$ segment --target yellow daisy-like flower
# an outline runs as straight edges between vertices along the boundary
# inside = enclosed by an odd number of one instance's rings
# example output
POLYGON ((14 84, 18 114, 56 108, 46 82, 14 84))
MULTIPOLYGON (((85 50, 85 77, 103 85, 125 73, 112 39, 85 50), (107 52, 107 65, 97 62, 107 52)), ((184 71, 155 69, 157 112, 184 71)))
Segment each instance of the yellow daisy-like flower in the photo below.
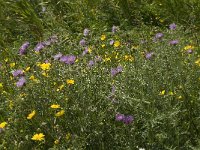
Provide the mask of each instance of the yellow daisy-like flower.
POLYGON ((49 70, 51 65, 50 63, 42 63, 41 65, 40 63, 40 68, 43 70, 49 70))
POLYGON ((60 108, 60 105, 56 104, 52 104, 50 107, 54 109, 60 108))
POLYGON ((5 127, 7 124, 7 122, 3 122, 0 124, 0 128, 5 128, 5 127))
POLYGON ((33 137, 31 139, 35 141, 40 141, 44 140, 45 135, 42 133, 37 134, 33 135, 33 137))
POLYGON ((72 79, 67 79, 66 81, 68 85, 72 85, 76 82, 72 79))
POLYGON ((36 112, 35 110, 31 112, 27 117, 28 120, 29 118, 29 120, 33 118, 35 116, 36 112))
POLYGON ((10 63, 10 66, 11 68, 15 66, 17 64, 13 63, 10 63))
POLYGON ((60 111, 55 114, 56 117, 60 117, 60 116, 64 115, 65 111, 63 110, 60 111))
POLYGON ((116 48, 120 46, 120 41, 115 41, 114 43, 114 47, 116 47, 116 48))
POLYGON ((103 42, 106 38, 106 35, 102 34, 104 35, 101 35, 101 39, 103 42))

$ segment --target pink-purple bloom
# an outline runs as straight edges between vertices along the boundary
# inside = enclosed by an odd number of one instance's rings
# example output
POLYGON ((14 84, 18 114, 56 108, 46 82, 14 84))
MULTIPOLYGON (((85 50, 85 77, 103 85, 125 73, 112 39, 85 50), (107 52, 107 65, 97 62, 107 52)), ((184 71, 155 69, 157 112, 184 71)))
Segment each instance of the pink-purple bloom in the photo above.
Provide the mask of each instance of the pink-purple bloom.
POLYGON ((123 69, 122 66, 118 66, 117 68, 112 68, 111 71, 111 76, 113 77, 122 72, 123 69))
POLYGON ((123 114, 116 114, 115 119, 117 121, 123 121, 125 117, 125 115, 123 114))
POLYGON ((16 84, 17 87, 23 87, 21 86, 25 85, 26 81, 25 77, 20 77, 20 78, 16 84))
POLYGON ((192 54, 193 52, 193 50, 192 49, 188 49, 187 52, 188 54, 192 54))
POLYGON ((176 25, 177 24, 173 23, 169 25, 169 29, 171 30, 175 30, 176 29, 176 25))
POLYGON ((34 50, 37 52, 38 52, 44 48, 45 46, 46 45, 42 42, 40 42, 35 46, 34 50))
POLYGON ((68 64, 74 64, 76 59, 76 56, 72 55, 65 55, 67 56, 62 56, 60 59, 60 61, 65 63, 68 64))
POLYGON ((127 117, 126 115, 123 119, 123 122, 126 124, 131 124, 132 123, 134 119, 133 116, 129 115, 127 117))
POLYGON ((95 64, 93 60, 90 60, 88 64, 89 67, 95 66, 93 65, 95 64))
POLYGON ((53 56, 54 60, 58 60, 62 57, 62 53, 59 53, 53 56))
POLYGON ((22 55, 26 54, 26 49, 29 47, 30 43, 29 42, 25 42, 20 48, 19 50, 19 54, 22 55))
POLYGON ((88 36, 90 31, 90 30, 86 28, 85 30, 84 28, 83 34, 84 36, 88 36))
POLYGON ((117 30, 117 26, 113 26, 112 29, 112 33, 115 33, 117 30))
POLYGON ((86 41, 83 39, 82 40, 81 39, 79 43, 81 46, 85 46, 86 45, 86 41))
POLYGON ((145 58, 147 59, 151 59, 154 53, 153 52, 149 52, 145 54, 145 58))
POLYGON ((155 36, 156 39, 160 39, 164 36, 163 33, 157 33, 155 36))
POLYGON ((12 72, 12 75, 15 77, 20 76, 24 74, 23 70, 19 70, 21 69, 17 70, 16 70, 12 72))
POLYGON ((115 44, 114 43, 114 40, 112 40, 108 43, 111 45, 115 44))
POLYGON ((180 42, 177 40, 173 40, 168 43, 171 45, 176 45, 180 42))

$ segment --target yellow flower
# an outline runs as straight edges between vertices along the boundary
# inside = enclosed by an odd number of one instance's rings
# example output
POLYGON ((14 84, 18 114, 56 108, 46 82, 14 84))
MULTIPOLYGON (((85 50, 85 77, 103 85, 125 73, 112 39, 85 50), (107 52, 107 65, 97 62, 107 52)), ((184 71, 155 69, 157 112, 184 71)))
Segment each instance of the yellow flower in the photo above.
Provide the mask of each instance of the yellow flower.
POLYGON ((3 88, 3 83, 0 83, 0 88, 3 88))
POLYGON ((56 104, 53 104, 52 103, 51 108, 55 109, 60 108, 60 105, 56 104))
POLYGON ((44 140, 45 135, 42 133, 37 134, 33 135, 34 136, 30 139, 37 141, 41 141, 44 140))
POLYGON ((15 63, 10 63, 10 66, 11 68, 15 66, 15 63))
POLYGON ((8 62, 8 58, 5 58, 4 61, 7 62, 8 62))
POLYGON ((183 97, 182 96, 178 96, 177 99, 181 100, 183 97))
POLYGON ((171 95, 173 95, 175 94, 171 91, 170 90, 169 95, 173 96, 171 95))
POLYGON ((102 44, 101 47, 103 48, 107 45, 104 44, 102 44))
POLYGON ((75 81, 72 79, 68 79, 66 80, 67 84, 71 85, 74 84, 75 81))
POLYGON ((28 72, 30 69, 30 67, 27 67, 25 70, 25 72, 28 72))
POLYGON ((184 50, 194 49, 194 46, 188 45, 184 47, 184 50))
POLYGON ((31 119, 35 116, 36 112, 35 110, 31 112, 27 117, 27 119, 31 119))
POLYGON ((120 45, 120 41, 115 41, 114 43, 114 47, 119 47, 120 45))
POLYGON ((41 65, 40 63, 40 68, 43 70, 49 70, 51 65, 50 63, 42 63, 41 65))
POLYGON ((90 54, 92 51, 92 50, 89 46, 88 51, 90 54))
POLYGON ((42 72, 42 75, 46 77, 49 77, 47 73, 46 72, 42 72))
POLYGON ((0 124, 0 128, 4 128, 7 124, 7 122, 3 122, 0 124))
POLYGON ((66 135, 66 140, 69 140, 71 136, 70 132, 69 134, 68 132, 66 135))
POLYGON ((158 94, 160 95, 164 95, 165 94, 165 90, 163 90, 158 94))
POLYGON ((64 88, 64 84, 63 84, 61 85, 60 85, 56 91, 59 91, 63 89, 64 88))
POLYGON ((134 57, 130 55, 125 55, 124 58, 126 61, 130 61, 130 62, 134 61, 134 57))
POLYGON ((58 145, 56 144, 59 144, 59 140, 56 140, 55 139, 54 144, 58 145))
POLYGON ((102 34, 104 35, 101 35, 101 39, 102 41, 106 39, 106 35, 102 34))
POLYGON ((198 58, 195 62, 195 64, 199 65, 200 67, 200 58, 198 58))
POLYGON ((58 112, 54 115, 57 117, 58 117, 62 116, 65 112, 66 111, 62 110, 58 112))

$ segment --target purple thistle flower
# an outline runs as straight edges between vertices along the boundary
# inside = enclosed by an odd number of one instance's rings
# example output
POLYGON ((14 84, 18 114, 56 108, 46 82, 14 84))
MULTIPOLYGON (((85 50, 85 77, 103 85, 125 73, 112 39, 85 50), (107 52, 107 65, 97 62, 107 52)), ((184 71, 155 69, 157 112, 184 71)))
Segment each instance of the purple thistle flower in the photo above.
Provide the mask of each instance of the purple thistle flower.
POLYGON ((118 73, 122 72, 123 69, 122 66, 119 66, 116 68, 118 73))
POLYGON ((133 116, 129 115, 127 116, 126 116, 123 118, 123 122, 126 124, 128 124, 132 123, 134 119, 133 116))
POLYGON ((24 70, 16 70, 12 72, 12 75, 15 77, 20 76, 24 74, 23 71, 24 70))
POLYGON ((147 59, 151 59, 154 53, 152 52, 148 52, 150 53, 146 53, 145 58, 147 59))
POLYGON ((61 58, 62 57, 62 53, 60 53, 56 54, 54 57, 53 55, 54 60, 57 60, 61 58))
POLYGON ((125 117, 125 115, 123 114, 116 114, 115 119, 117 121, 123 121, 125 117))
POLYGON ((94 61, 92 60, 90 60, 88 64, 89 68, 90 67, 94 66, 94 61))
POLYGON ((160 39, 164 36, 163 33, 157 33, 155 36, 156 39, 160 39))
POLYGON ((85 49, 82 54, 83 56, 88 53, 88 48, 85 48, 85 49))
POLYGON ((90 30, 86 28, 85 30, 84 28, 83 34, 84 36, 88 36, 90 31, 90 30))
POLYGON ((86 45, 86 41, 83 39, 82 40, 81 39, 79 43, 81 46, 85 46, 86 45))
POLYGON ((117 68, 112 68, 111 71, 111 76, 113 77, 119 73, 121 73, 123 69, 122 66, 118 66, 117 68))
POLYGON ((16 84, 17 87, 22 87, 26 82, 26 81, 25 77, 21 77, 16 84))
POLYGON ((42 42, 41 42, 37 44, 34 49, 37 53, 38 52, 44 48, 45 46, 46 45, 42 42))
POLYGON ((177 24, 173 23, 169 25, 169 29, 171 30, 175 30, 176 29, 176 25, 177 24))
POLYGON ((180 42, 177 40, 173 40, 168 43, 171 45, 176 45, 180 42))
POLYGON ((117 71, 116 68, 112 68, 111 71, 111 76, 113 77, 119 73, 117 71))
POLYGON ((114 44, 114 40, 112 40, 109 42, 111 46, 112 45, 114 44))
POLYGON ((193 50, 192 49, 188 49, 187 52, 188 54, 192 54, 193 52, 193 50))
POLYGON ((65 63, 68 64, 74 64, 76 59, 76 56, 72 55, 68 55, 66 56, 62 56, 60 59, 60 61, 65 63))
POLYGON ((29 42, 25 42, 20 48, 19 50, 19 54, 22 55, 26 54, 26 49, 29 47, 30 43, 29 42))
POLYGON ((115 33, 117 30, 117 26, 113 26, 112 29, 112 33, 115 33))

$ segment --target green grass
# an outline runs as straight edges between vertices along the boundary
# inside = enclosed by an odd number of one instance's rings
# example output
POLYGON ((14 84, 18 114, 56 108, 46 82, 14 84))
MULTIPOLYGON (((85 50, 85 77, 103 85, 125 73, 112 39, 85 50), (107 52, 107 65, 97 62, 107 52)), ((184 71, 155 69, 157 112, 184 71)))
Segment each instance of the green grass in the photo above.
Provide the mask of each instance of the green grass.
POLYGON ((0 0, 1 35, 0 74, 0 128, 3 122, 8 123, 0 131, 0 149, 16 150, 43 149, 116 149, 135 150, 143 148, 147 150, 199 150, 199 114, 200 65, 199 50, 199 36, 195 26, 199 23, 191 19, 197 19, 195 14, 199 8, 197 1, 184 1, 185 5, 181 7, 182 4, 177 3, 175 8, 175 1, 161 2, 167 13, 163 13, 157 1, 152 2, 128 1, 105 1, 99 2, 69 1, 18 1, 14 2, 10 0, 6 2, 0 0), (52 57, 59 53, 76 56, 75 64, 66 64, 52 57), (55 34, 58 41, 44 47, 38 54, 34 49, 38 42, 46 41, 55 34), (23 74, 27 83, 21 87, 15 86, 21 76, 14 77, 12 72, 19 69, 24 70, 23 74), (116 114, 132 115, 134 120, 129 124, 116 120, 116 114), (25 55, 19 55, 19 49, 25 41, 29 41, 30 45, 25 55), (40 141, 36 141, 31 138, 38 133, 43 133, 45 138, 40 141), (121 72, 114 76, 111 75, 111 70, 119 66, 123 68, 121 72), (181 11, 186 9, 191 6, 194 10, 184 16, 181 11), (174 31, 169 29, 169 24, 174 22, 178 25, 174 31), (154 41, 156 33, 163 33, 163 37, 154 41), (90 30, 89 35, 84 37, 83 31, 86 27, 90 30), (170 40, 178 40, 178 45, 169 45, 170 40), (120 42, 119 46, 110 45, 111 40, 120 42), (117 25, 117 33, 111 33, 113 25, 117 25), (83 51, 89 47, 92 50, 83 56, 83 51), (83 38, 87 44, 82 47, 79 43, 83 38), (32 111, 36 112, 31 119, 27 118, 32 111), (60 105, 59 109, 50 107, 54 104, 60 105), (45 67, 49 62, 50 68, 45 70, 41 64, 45 67), (60 116, 55 116, 61 110, 65 112, 60 116), (69 79, 74 80, 74 84, 66 83, 69 79), (89 66, 90 60, 94 60, 94 66, 89 66), (127 3, 130 9, 125 12, 127 3), (103 35, 107 36, 104 40, 100 40, 103 35), (153 51, 152 57, 146 58, 153 51), (188 49, 192 49, 192 53, 188 53, 188 49), (47 8, 43 13, 42 7, 47 8), (174 5, 170 9, 168 5, 174 5), (178 11, 179 6, 183 9, 178 11), (97 60, 98 55, 101 59, 97 60))

